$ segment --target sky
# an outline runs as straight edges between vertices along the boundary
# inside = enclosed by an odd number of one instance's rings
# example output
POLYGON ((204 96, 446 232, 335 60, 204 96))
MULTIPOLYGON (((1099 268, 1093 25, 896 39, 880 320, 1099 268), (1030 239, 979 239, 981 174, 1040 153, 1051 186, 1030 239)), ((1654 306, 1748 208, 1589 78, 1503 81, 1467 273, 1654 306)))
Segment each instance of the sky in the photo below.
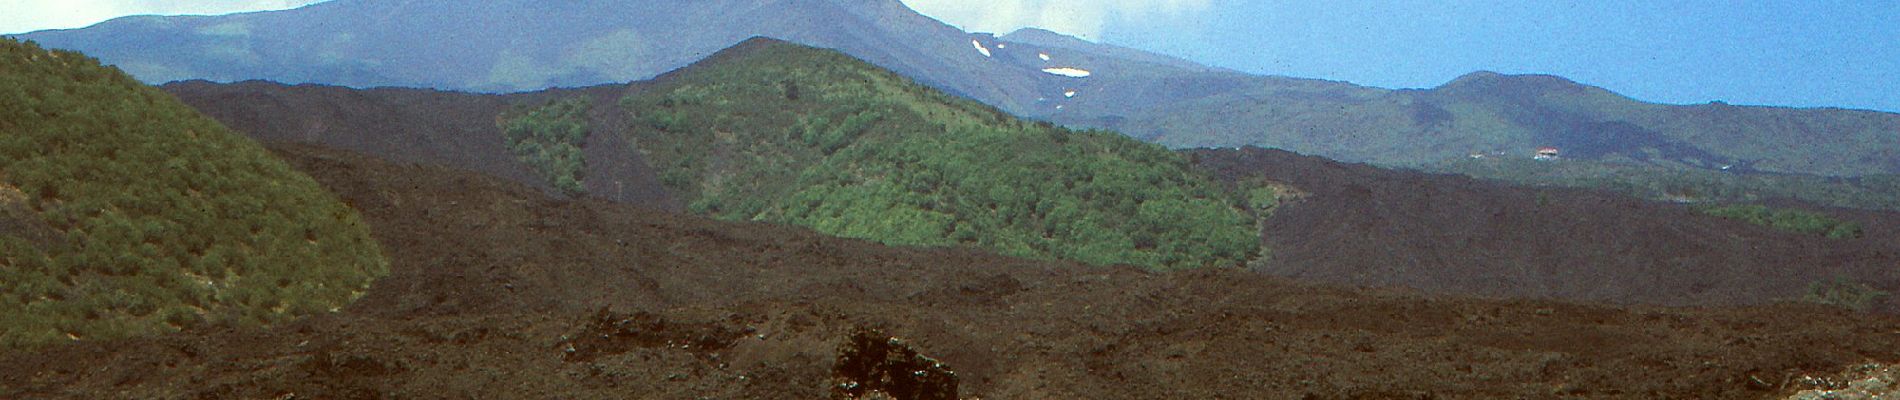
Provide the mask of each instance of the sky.
MULTIPOLYGON (((1722 101, 1734 104, 1853 108, 1900 111, 1900 21, 1900 0, 1315 0, 901 0, 914 9, 970 31, 1004 33, 1023 27, 1040 27, 1101 42, 1169 54, 1206 64, 1255 73, 1336 80, 1387 88, 1430 88, 1474 71, 1555 74, 1647 101, 1682 104, 1722 101)), ((322 0, 0 0, 0 33, 81 27, 117 16, 145 14, 211 14, 293 8, 322 0)))

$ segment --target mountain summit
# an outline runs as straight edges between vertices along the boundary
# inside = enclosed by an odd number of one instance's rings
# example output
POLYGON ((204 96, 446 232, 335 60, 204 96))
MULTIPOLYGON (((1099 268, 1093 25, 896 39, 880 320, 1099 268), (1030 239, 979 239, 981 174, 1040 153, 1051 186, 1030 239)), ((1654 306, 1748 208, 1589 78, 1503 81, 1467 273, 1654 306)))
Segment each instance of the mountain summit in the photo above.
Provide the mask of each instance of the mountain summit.
POLYGON ((744 0, 646 1, 590 0, 547 2, 523 0, 469 1, 417 0, 337 0, 292 10, 205 17, 124 17, 83 29, 36 32, 20 36, 51 47, 84 50, 151 83, 199 79, 225 82, 255 79, 362 87, 397 86, 505 93, 644 80, 686 65, 751 37, 763 36, 842 51, 951 93, 976 99, 1022 116, 1057 112, 1062 101, 1080 95, 1089 80, 1073 76, 1101 67, 1112 70, 1183 69, 1174 73, 1208 69, 1185 61, 1104 45, 1077 48, 1054 33, 1015 35, 1050 45, 1008 45, 991 35, 967 33, 911 10, 897 0, 744 0))
POLYGON ((913 11, 897 0, 579 0, 559 1, 337 0, 293 10, 201 17, 125 17, 83 29, 37 32, 19 36, 52 47, 85 51, 148 82, 199 79, 233 81, 253 79, 359 87, 396 86, 491 92, 512 92, 643 80, 684 66, 751 37, 762 36, 841 51, 934 88, 989 104, 1015 115, 1077 127, 1108 128, 1173 147, 1263 146, 1347 160, 1406 166, 1428 165, 1475 154, 1527 154, 1544 146, 1561 149, 1565 157, 1706 169, 1741 166, 1743 170, 1849 176, 1900 172, 1900 143, 1891 139, 1900 128, 1900 114, 1865 111, 1647 103, 1554 76, 1475 73, 1430 90, 1390 90, 1329 81, 1245 74, 1142 51, 1095 43, 1044 30, 1026 29, 1000 36, 962 31, 913 11))

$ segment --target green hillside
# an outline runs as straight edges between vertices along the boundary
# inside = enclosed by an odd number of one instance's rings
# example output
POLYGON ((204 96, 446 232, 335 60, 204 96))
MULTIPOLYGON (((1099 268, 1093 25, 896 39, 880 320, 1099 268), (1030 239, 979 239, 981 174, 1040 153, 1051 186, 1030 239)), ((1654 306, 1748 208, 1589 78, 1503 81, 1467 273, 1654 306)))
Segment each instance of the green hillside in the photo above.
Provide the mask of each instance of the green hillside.
POLYGON ((1078 131, 1018 120, 987 106, 935 91, 839 53, 757 38, 657 81, 656 85, 621 100, 636 122, 627 134, 662 175, 663 183, 694 211, 725 219, 785 222, 831 234, 903 245, 969 245, 1027 257, 1067 259, 1096 264, 1123 263, 1158 268, 1237 265, 1257 256, 1259 243, 1251 211, 1208 178, 1191 170, 1184 156, 1110 132, 1078 131))
POLYGON ((0 347, 29 346, 70 339, 104 339, 175 330, 209 321, 246 324, 271 322, 332 310, 350 302, 389 267, 356 212, 256 144, 233 133, 167 95, 79 53, 45 50, 34 44, 0 38, 0 347))

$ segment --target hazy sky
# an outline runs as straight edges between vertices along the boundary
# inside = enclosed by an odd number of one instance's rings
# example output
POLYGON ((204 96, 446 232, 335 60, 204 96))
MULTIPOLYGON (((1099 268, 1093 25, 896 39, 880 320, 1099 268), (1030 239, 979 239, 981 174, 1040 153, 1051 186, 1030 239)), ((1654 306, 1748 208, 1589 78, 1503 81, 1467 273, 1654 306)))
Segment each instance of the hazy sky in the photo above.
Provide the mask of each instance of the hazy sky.
MULTIPOLYGON (((1287 0, 902 0, 918 10, 968 30, 1004 33, 1025 26, 1038 26, 1099 41, 1166 53, 1205 63, 1257 73, 1340 80, 1391 88, 1432 87, 1475 70, 1556 74, 1649 101, 1687 104, 1721 100, 1737 104, 1832 106, 1900 111, 1900 0, 1429 0, 1287 0)), ((137 14, 203 14, 293 8, 317 0, 0 0, 0 33, 79 27, 117 16, 137 14)))

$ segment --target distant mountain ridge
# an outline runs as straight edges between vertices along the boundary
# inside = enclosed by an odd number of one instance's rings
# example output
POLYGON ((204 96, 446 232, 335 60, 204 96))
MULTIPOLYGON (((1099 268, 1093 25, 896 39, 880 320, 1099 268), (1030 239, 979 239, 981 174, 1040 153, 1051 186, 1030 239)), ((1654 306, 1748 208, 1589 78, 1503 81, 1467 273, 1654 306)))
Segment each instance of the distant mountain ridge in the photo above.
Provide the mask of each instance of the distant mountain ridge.
POLYGON ((843 51, 946 91, 984 101, 1019 114, 1029 114, 1037 99, 1060 97, 1062 77, 1041 72, 1039 67, 994 62, 976 47, 996 45, 988 35, 970 34, 917 13, 895 0, 750 0, 652 1, 590 0, 559 2, 505 0, 476 2, 433 0, 337 0, 292 10, 207 17, 126 17, 78 30, 44 31, 19 36, 54 47, 80 49, 118 65, 143 80, 155 83, 194 79, 230 82, 253 79, 362 87, 395 86, 490 92, 532 91, 550 87, 574 87, 644 80, 686 65, 750 37, 763 36, 843 51))
POLYGON ((1287 149, 1339 159, 1415 167, 1465 157, 1529 158, 1540 147, 1557 147, 1564 157, 1691 168, 1846 176, 1900 172, 1900 114, 1861 110, 1736 106, 1726 104, 1670 105, 1638 101, 1601 88, 1550 75, 1509 75, 1483 71, 1469 74, 1432 89, 1389 90, 1330 83, 1267 77, 1244 89, 1148 109, 1109 126, 1144 139, 1176 147, 1233 147, 1249 145, 1287 149))
POLYGON ((1868 111, 1708 105, 1681 106, 1646 103, 1555 76, 1473 73, 1431 90, 1388 90, 1332 81, 1252 75, 1143 51, 1095 43, 1044 30, 1026 29, 1000 36, 965 32, 913 11, 897 0, 528 1, 336 0, 293 10, 208 17, 124 17, 87 28, 18 35, 53 47, 86 51, 151 83, 190 79, 233 81, 256 79, 363 87, 394 86, 489 92, 507 92, 628 82, 656 77, 756 35, 841 51, 940 90, 984 102, 1015 115, 1077 127, 1106 128, 1174 147, 1273 147, 1349 161, 1416 167, 1473 154, 1527 157, 1532 149, 1554 145, 1568 157, 1677 167, 1846 176, 1900 172, 1900 114, 1868 111))

